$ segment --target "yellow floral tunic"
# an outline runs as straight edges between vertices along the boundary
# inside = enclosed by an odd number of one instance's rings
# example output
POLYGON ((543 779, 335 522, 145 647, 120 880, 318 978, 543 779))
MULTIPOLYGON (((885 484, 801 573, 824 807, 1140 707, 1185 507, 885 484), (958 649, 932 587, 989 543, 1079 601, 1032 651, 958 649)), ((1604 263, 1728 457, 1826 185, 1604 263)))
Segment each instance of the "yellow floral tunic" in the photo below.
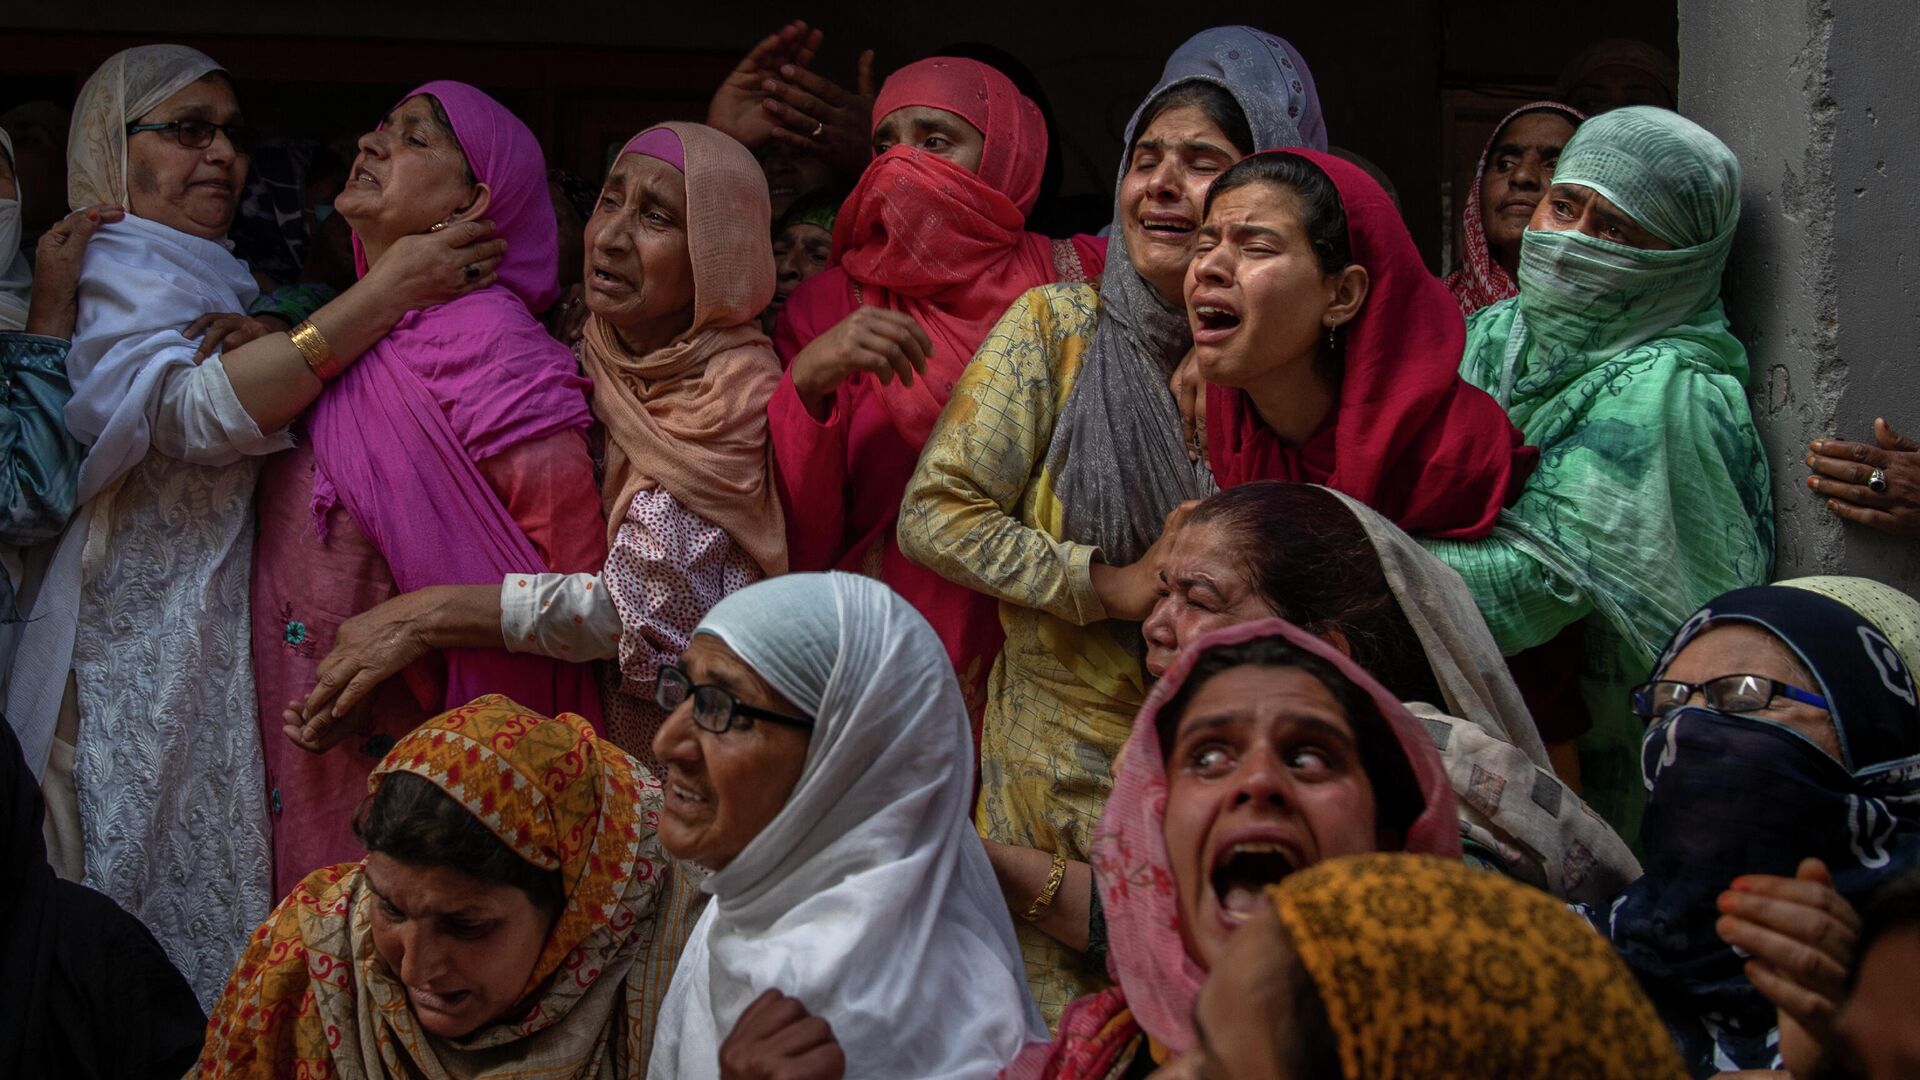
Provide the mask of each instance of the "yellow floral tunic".
MULTIPOLYGON (((1045 286, 1022 295, 995 326, 960 379, 926 445, 903 501, 897 540, 907 556, 952 580, 998 598, 1006 642, 989 678, 981 747, 981 793, 976 822, 986 838, 1088 860, 1092 832, 1112 786, 1112 765, 1144 697, 1145 674, 1131 644, 1140 637, 1136 623, 1108 621, 1088 571, 1096 548, 1061 539, 1062 512, 1044 463, 1054 429, 1093 337, 1100 301, 1092 285, 1045 286)), ((1105 974, 1030 925, 1017 926, 1034 996, 1052 1027, 1069 1000, 1106 985, 1105 974)))

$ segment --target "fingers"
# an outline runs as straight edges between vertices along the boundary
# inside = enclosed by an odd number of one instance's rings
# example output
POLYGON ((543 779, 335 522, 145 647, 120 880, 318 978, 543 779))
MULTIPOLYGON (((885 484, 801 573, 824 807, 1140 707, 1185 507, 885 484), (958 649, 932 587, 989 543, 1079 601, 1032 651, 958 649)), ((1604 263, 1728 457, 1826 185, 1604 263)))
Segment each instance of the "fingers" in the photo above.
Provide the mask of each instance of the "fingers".
POLYGON ((1843 994, 1852 950, 1853 934, 1829 923, 1818 928, 1799 925, 1793 916, 1775 910, 1770 917, 1794 926, 1793 932, 1786 932, 1752 918, 1723 915, 1716 923, 1716 932, 1722 940, 1806 987, 1833 997, 1843 994))
POLYGON ((861 344, 873 362, 861 365, 873 370, 885 384, 897 376, 905 386, 913 386, 915 374, 924 373, 933 349, 931 341, 923 329, 909 316, 880 309, 866 309, 876 313, 866 319, 862 331, 861 344))
MULTIPOLYGON (((783 130, 791 134, 803 137, 809 145, 815 145, 814 131, 819 127, 824 135, 825 123, 830 113, 823 104, 807 96, 814 111, 809 111, 799 108, 780 97, 768 96, 762 102, 764 109, 782 125, 774 130, 776 137, 783 130)), ((767 85, 771 87, 779 85, 770 80, 767 85)))
POLYGON ((910 343, 914 348, 914 370, 924 373, 929 359, 933 356, 934 347, 930 337, 919 324, 908 316, 902 315, 904 326, 908 333, 910 343))
POLYGON ((858 61, 856 89, 861 98, 873 99, 877 92, 877 86, 874 76, 875 50, 867 49, 861 53, 858 61))
MULTIPOLYGON (((796 64, 804 68, 813 62, 824 39, 824 32, 818 29, 813 29, 801 37, 794 52, 796 64)), ((800 21, 797 25, 804 29, 805 23, 800 21)))
POLYGON ((1862 483, 1848 483, 1818 475, 1810 475, 1807 480, 1807 485, 1810 490, 1830 498, 1870 507, 1875 505, 1881 497, 1862 483))
POLYGON ((756 73, 774 66, 771 60, 771 56, 785 48, 785 42, 789 34, 795 27, 804 24, 794 23, 775 31, 763 38, 751 48, 735 68, 735 73, 756 73))
MULTIPOLYGON (((1876 467, 1883 467, 1890 463, 1888 452, 1877 448, 1852 443, 1843 445, 1860 448, 1863 452, 1870 452, 1876 460, 1871 461, 1849 455, 1845 456, 1815 454, 1805 457, 1805 463, 1817 474, 1856 485, 1865 485, 1876 467)), ((1829 449, 1837 444, 1827 442, 1829 449)))
POLYGON ((806 68, 793 65, 785 65, 780 70, 780 81, 769 80, 767 90, 794 107, 821 115, 844 108, 850 95, 830 79, 806 68))
POLYGON ((1898 452, 1911 452, 1920 451, 1920 442, 1902 436, 1895 432, 1884 418, 1876 418, 1874 426, 1876 439, 1882 448, 1898 452))
POLYGON ((205 314, 193 320, 183 332, 184 336, 190 338, 198 338, 217 322, 228 317, 227 313, 214 312, 205 314))
POLYGON ((1812 1033, 1822 1033, 1830 1030, 1837 1012, 1834 998, 1817 992, 1782 974, 1764 962, 1750 961, 1743 969, 1750 982, 1773 1004, 1812 1033))
POLYGON ((1829 499, 1826 509, 1845 520, 1883 530, 1900 531, 1900 521, 1888 512, 1836 499, 1829 499))
MULTIPOLYGON (((196 320, 196 324, 206 323, 201 329, 201 341, 192 359, 198 364, 224 346, 228 340, 236 337, 245 324, 245 316, 221 314, 210 317, 205 316, 196 320)), ((187 337, 195 336, 190 325, 187 337)))
MULTIPOLYGON (((1815 457, 1840 459, 1849 462, 1863 463, 1870 468, 1877 466, 1884 467, 1890 460, 1886 451, 1877 446, 1845 440, 1817 440, 1809 444, 1815 457)), ((1813 458, 1809 458, 1809 465, 1813 463, 1813 458)))
MULTIPOLYGON (((505 240, 495 238, 496 227, 494 221, 483 219, 456 223, 436 234, 428 234, 438 237, 449 246, 458 249, 476 248, 482 252, 491 250, 493 245, 498 245, 499 253, 504 254, 505 240)), ((463 250, 463 254, 475 254, 463 250)))
POLYGON ((1169 511, 1164 520, 1163 527, 1163 533, 1176 531, 1184 526, 1187 520, 1199 506, 1202 500, 1185 500, 1169 511))

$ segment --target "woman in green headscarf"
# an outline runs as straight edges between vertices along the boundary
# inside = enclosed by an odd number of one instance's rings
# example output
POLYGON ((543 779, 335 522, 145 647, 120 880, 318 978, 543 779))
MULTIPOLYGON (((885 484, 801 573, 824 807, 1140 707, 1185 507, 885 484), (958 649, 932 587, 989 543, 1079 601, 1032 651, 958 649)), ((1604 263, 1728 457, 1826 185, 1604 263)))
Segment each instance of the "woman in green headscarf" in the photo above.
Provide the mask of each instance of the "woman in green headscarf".
POLYGON ((1721 275, 1739 213, 1739 165, 1731 151, 1706 129, 1665 109, 1632 106, 1584 123, 1564 149, 1555 175, 1521 242, 1518 297, 1484 309, 1471 319, 1461 375, 1496 397, 1542 456, 1539 468, 1489 539, 1473 542, 1429 541, 1427 547, 1462 574, 1507 655, 1545 643, 1578 621, 1585 641, 1580 691, 1594 722, 1580 746, 1586 798, 1626 836, 1635 836, 1643 794, 1638 765, 1641 726, 1627 708, 1627 688, 1645 677, 1670 630, 1720 592, 1767 581, 1773 557, 1774 529, 1767 465, 1746 401, 1746 350, 1730 333, 1719 295, 1721 275))

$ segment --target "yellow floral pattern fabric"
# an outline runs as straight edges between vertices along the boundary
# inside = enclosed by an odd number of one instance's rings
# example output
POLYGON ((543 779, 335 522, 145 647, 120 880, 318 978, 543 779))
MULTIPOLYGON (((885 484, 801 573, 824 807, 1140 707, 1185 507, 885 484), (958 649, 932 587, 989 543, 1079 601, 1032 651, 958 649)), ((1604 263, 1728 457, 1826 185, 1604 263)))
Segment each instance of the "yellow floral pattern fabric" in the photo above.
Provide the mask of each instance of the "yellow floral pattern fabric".
MULTIPOLYGON (((1061 509, 1043 464, 1053 431, 1092 339, 1100 306, 1092 285, 1051 285, 1027 292, 1006 312, 963 373, 926 446, 903 502, 898 537, 907 556, 954 581, 998 598, 1006 643, 989 676, 981 745, 981 792, 976 821, 984 837, 1088 860, 1091 834, 1113 784, 1111 767, 1145 695, 1142 663, 1123 643, 1139 636, 1134 624, 1108 622, 1088 571, 1095 548, 1062 539, 1061 509)), ((1103 973, 1028 924, 1016 924, 1034 996, 1051 1028, 1068 1002, 1108 984, 1103 973)))
POLYGON ((1607 942, 1549 894, 1454 860, 1395 852, 1330 860, 1291 876, 1267 890, 1306 972, 1320 994, 1346 1076, 1355 1080, 1480 1080, 1487 1077, 1551 1080, 1654 1080, 1685 1077, 1678 1052, 1637 982, 1607 942))
POLYGON ((374 950, 370 928, 375 896, 360 863, 328 867, 307 877, 254 935, 212 1017, 197 1075, 204 1077, 423 1077, 610 1078, 644 1076, 655 1011, 671 978, 671 964, 691 927, 692 890, 654 835, 660 803, 660 782, 576 715, 545 718, 494 694, 437 717, 399 741, 369 780, 371 790, 390 772, 415 772, 454 797, 523 858, 562 874, 566 903, 527 982, 524 1011, 456 1041, 432 1036, 419 1026, 401 985, 374 950))

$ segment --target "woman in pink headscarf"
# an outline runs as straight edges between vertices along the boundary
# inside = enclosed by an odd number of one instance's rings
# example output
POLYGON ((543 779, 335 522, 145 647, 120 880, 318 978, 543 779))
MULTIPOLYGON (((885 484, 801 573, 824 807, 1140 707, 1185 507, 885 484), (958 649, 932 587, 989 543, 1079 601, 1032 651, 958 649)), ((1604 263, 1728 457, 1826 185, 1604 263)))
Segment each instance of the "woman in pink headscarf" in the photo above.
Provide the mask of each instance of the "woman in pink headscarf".
POLYGON ((1339 650, 1280 618, 1215 630, 1192 645, 1163 677, 1143 706, 1116 766, 1116 783, 1093 838, 1093 873, 1107 932, 1108 967, 1118 984, 1073 1001, 1062 1016, 1054 1043, 1030 1046, 1002 1075, 1017 1080, 1084 1080, 1144 1076, 1194 1048, 1193 1002, 1210 968, 1223 955, 1233 931, 1259 910, 1265 887, 1322 860, 1373 851, 1408 851, 1458 859, 1461 852, 1454 799, 1434 745, 1414 716, 1381 685, 1339 650))
POLYGON ((1105 242, 1091 236, 1058 241, 1025 230, 1025 218, 1038 194, 1048 146, 1040 110, 999 71, 976 60, 936 56, 902 68, 883 84, 873 110, 874 159, 837 217, 833 266, 794 291, 776 328, 773 344, 789 370, 768 409, 793 570, 842 569, 880 578, 909 600, 937 630, 952 659, 977 726, 986 678, 1001 644, 996 602, 908 561, 897 549, 895 523, 906 482, 959 374, 1007 307, 1026 290, 1053 282, 1095 280, 1105 264, 1105 242))
POLYGON ((499 103, 465 83, 431 82, 408 94, 361 144, 337 210, 354 227, 357 269, 364 275, 400 237, 485 215, 509 244, 496 284, 452 302, 412 312, 318 399, 305 418, 306 437, 271 464, 259 488, 260 529, 253 572, 253 650, 273 819, 275 895, 283 895, 310 870, 361 856, 349 824, 370 770, 398 738, 434 715, 486 692, 499 692, 540 713, 575 712, 599 721, 599 703, 590 668, 537 657, 479 650, 447 650, 413 665, 371 695, 353 738, 325 753, 309 753, 282 734, 284 708, 307 695, 340 623, 399 592, 440 584, 491 582, 535 566, 557 571, 597 571, 605 555, 605 526, 587 445, 588 387, 569 351, 549 337, 531 312, 545 310, 556 293, 556 233, 541 151, 531 131, 499 103))

